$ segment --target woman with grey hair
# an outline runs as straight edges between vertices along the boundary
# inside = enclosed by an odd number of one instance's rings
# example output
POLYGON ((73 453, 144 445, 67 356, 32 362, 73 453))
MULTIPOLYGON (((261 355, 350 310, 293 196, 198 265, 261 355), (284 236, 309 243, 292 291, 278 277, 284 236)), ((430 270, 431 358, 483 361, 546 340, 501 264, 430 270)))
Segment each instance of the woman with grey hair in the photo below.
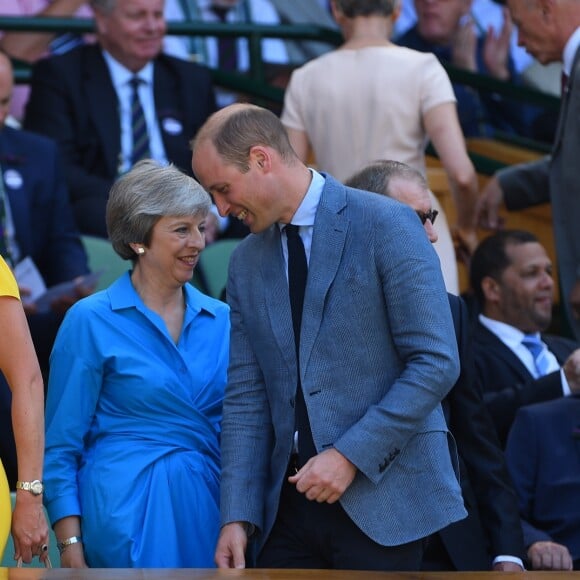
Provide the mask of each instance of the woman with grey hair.
POLYGON ((229 346, 229 306, 203 294, 188 283, 205 245, 204 228, 211 198, 196 181, 171 166, 165 168, 150 160, 140 162, 112 186, 107 208, 107 226, 114 249, 121 257, 132 261, 132 268, 107 289, 78 302, 69 310, 57 336, 51 360, 46 416, 45 503, 59 543, 62 567, 211 567, 219 525, 219 434, 229 346))

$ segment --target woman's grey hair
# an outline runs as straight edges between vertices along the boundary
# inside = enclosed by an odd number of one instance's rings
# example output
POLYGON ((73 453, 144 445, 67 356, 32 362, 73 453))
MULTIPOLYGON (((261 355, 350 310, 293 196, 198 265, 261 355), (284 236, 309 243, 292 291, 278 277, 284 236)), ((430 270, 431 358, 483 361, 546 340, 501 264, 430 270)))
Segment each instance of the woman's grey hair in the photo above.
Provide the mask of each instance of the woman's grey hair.
POLYGON ((106 212, 107 230, 114 249, 123 259, 136 259, 135 253, 129 244, 138 243, 149 246, 154 225, 164 216, 178 216, 207 215, 211 206, 211 199, 209 195, 196 180, 184 174, 172 165, 164 166, 152 160, 144 160, 137 163, 134 167, 115 182, 110 191, 106 212))

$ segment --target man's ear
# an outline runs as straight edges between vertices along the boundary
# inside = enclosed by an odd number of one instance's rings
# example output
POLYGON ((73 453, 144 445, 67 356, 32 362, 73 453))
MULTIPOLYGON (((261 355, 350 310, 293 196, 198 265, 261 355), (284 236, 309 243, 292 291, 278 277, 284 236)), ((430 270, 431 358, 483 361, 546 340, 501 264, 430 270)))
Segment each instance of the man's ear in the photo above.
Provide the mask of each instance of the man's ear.
POLYGON ((545 20, 550 20, 554 18, 556 7, 556 2, 553 0, 538 0, 538 4, 541 11, 542 15, 545 20))
POLYGON ((263 146, 258 145, 251 147, 249 155, 249 160, 250 166, 255 165, 261 170, 269 170, 271 163, 271 156, 269 151, 263 146))
POLYGON ((501 293, 500 286, 496 280, 489 276, 485 276, 481 282, 481 288, 486 302, 494 303, 498 303, 501 297, 501 293))

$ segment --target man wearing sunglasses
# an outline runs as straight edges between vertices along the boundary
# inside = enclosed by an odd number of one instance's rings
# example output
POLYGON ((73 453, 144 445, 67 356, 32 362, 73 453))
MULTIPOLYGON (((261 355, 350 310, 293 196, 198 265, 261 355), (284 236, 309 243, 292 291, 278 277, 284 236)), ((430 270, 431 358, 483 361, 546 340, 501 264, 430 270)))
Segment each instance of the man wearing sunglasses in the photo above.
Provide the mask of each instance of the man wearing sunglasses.
MULTIPOLYGON (((466 305, 460 297, 448 294, 455 328, 461 367, 461 372, 457 382, 441 403, 450 429, 456 439, 459 455, 462 492, 468 513, 468 517, 445 528, 430 538, 424 555, 423 568, 427 570, 483 570, 520 571, 524 568, 521 558, 524 552, 523 538, 515 494, 511 486, 504 459, 491 418, 473 379, 473 366, 470 355, 467 324, 468 317, 466 305)), ((406 204, 415 210, 431 243, 438 241, 434 225, 438 212, 432 209, 428 186, 424 178, 418 171, 403 163, 385 160, 372 163, 346 181, 348 186, 385 195, 406 204)))

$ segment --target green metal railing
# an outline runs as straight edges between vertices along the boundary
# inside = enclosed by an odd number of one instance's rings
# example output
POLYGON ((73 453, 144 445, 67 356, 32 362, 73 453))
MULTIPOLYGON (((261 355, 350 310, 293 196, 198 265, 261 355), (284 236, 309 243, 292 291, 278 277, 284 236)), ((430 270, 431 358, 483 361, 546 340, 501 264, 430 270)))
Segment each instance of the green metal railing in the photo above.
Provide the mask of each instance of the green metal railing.
MULTIPOLYGON (((312 25, 264 25, 237 23, 208 23, 200 21, 180 22, 169 21, 167 33, 171 35, 186 36, 247 37, 249 46, 250 68, 247 75, 232 73, 216 70, 212 71, 216 83, 231 89, 282 103, 284 91, 267 83, 264 64, 261 57, 261 40, 265 38, 280 38, 292 40, 314 40, 336 45, 342 43, 342 37, 336 30, 312 25)), ((59 32, 89 33, 94 31, 93 19, 83 18, 37 17, 16 17, 0 16, 0 31, 59 32)), ((26 83, 30 77, 30 66, 20 61, 15 61, 15 82, 26 83)))
MULTIPOLYGON (((167 34, 182 36, 211 36, 222 37, 241 36, 247 38, 249 45, 250 67, 248 74, 243 74, 212 69, 213 80, 217 85, 280 105, 283 101, 284 90, 267 82, 267 68, 261 59, 261 40, 265 38, 278 38, 286 40, 314 40, 337 46, 342 43, 342 36, 337 30, 311 25, 266 25, 235 23, 208 23, 200 21, 178 22, 169 21, 167 34)), ((480 91, 494 92, 521 102, 540 106, 548 110, 558 110, 560 99, 534 89, 497 80, 487 76, 470 72, 444 64, 452 82, 470 86, 480 91)), ((63 32, 89 33, 94 31, 93 19, 49 17, 18 17, 0 16, 0 31, 63 32)), ((480 155, 470 154, 479 173, 490 174, 504 164, 480 155)), ((502 135, 498 135, 498 139, 510 142, 542 152, 548 151, 549 146, 532 140, 502 135)), ((30 64, 14 60, 15 82, 20 83, 28 83, 30 78, 30 64)), ((431 148, 430 153, 435 154, 431 148)))

